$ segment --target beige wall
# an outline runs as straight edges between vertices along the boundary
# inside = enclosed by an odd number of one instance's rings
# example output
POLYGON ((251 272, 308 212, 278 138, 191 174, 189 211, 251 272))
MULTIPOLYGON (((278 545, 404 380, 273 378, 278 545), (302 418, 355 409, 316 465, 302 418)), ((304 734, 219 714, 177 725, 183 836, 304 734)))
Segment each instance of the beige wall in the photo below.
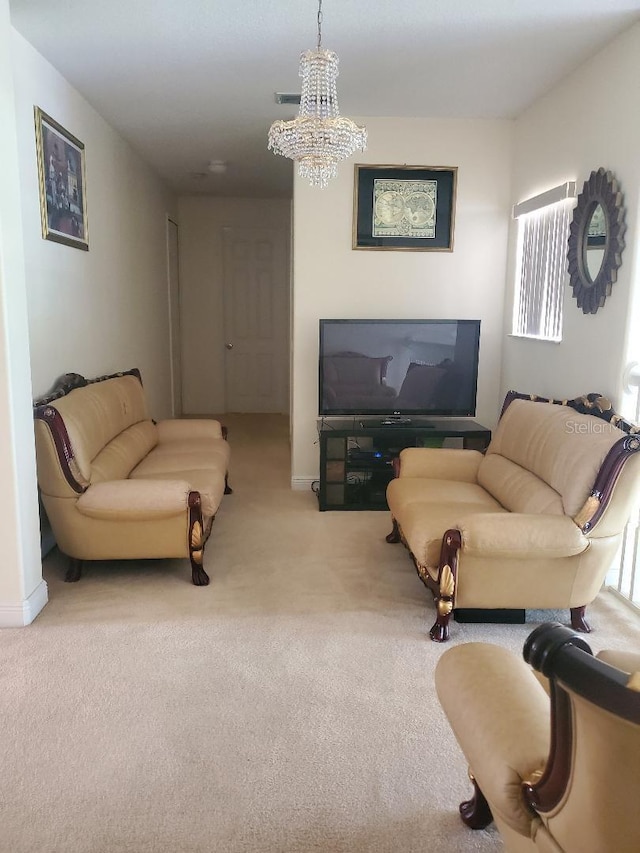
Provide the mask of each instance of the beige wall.
POLYGON ((278 199, 217 198, 202 196, 186 196, 179 199, 180 270, 183 380, 183 413, 188 414, 219 414, 226 412, 224 380, 223 227, 252 228, 274 227, 289 232, 291 227, 291 204, 288 200, 278 199))
POLYGON ((154 417, 165 417, 171 412, 166 243, 166 213, 175 213, 176 201, 153 171, 107 123, 25 39, 14 31, 12 45, 22 196, 24 241, 33 391, 36 396, 47 391, 58 376, 70 370, 90 377, 133 367, 140 367, 154 417), (42 239, 41 234, 33 111, 36 104, 85 144, 89 252, 42 239))
POLYGON ((296 176, 294 191, 293 421, 293 484, 302 488, 318 476, 317 413, 318 320, 322 317, 341 318, 458 318, 481 319, 481 333, 477 420, 491 427, 495 423, 499 409, 504 290, 510 192, 512 122, 506 121, 363 118, 369 134, 368 151, 339 166, 339 176, 324 190, 313 189, 296 176), (356 251, 351 248, 354 162, 458 167, 454 252, 356 251))
POLYGON ((170 413, 166 215, 175 212, 176 201, 155 174, 63 78, 10 25, 8 0, 0 0, 0 163, 0 385, 0 478, 3 483, 0 510, 4 555, 0 572, 0 626, 29 624, 48 599, 40 557, 31 400, 47 391, 58 376, 71 370, 91 376, 136 366, 141 368, 153 415, 159 418, 170 413), (90 252, 85 252, 42 239, 41 232, 33 107, 39 106, 85 143, 90 252))
POLYGON ((0 294, 0 445, 0 538, 3 558, 0 562, 0 627, 28 625, 47 601, 47 589, 42 577, 39 547, 34 457, 26 299, 21 222, 20 218, 21 198, 18 174, 18 136, 16 127, 12 69, 10 59, 11 32, 8 0, 0 0, 0 115, 2 126, 0 137, 0 294))
MULTIPOLYGON (((594 315, 583 315, 567 284, 563 306, 564 318, 563 341, 558 344, 506 337, 504 349, 503 391, 509 388, 565 398, 597 390, 609 396, 620 406, 622 397, 622 369, 628 358, 640 359, 640 289, 637 284, 640 245, 637 238, 640 185, 640 90, 638 86, 640 71, 640 24, 625 33, 580 68, 515 122, 513 203, 569 180, 576 180, 579 192, 592 171, 602 167, 612 171, 620 183, 626 205, 626 247, 618 277, 604 306, 594 315)), ((505 316, 505 334, 511 332, 515 243, 516 230, 513 226, 510 241, 509 275, 505 316)))

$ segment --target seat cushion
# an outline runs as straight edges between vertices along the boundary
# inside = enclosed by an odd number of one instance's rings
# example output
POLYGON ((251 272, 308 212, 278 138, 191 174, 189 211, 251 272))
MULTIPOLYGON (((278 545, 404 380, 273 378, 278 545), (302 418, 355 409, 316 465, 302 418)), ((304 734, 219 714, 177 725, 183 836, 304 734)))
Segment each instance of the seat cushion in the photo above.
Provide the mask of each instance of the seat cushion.
POLYGON ((142 476, 137 476, 136 471, 132 472, 131 479, 160 480, 167 479, 172 480, 184 480, 188 482, 190 491, 196 491, 200 493, 203 516, 208 519, 215 515, 220 505, 225 489, 225 476, 217 469, 206 469, 199 468, 168 472, 160 471, 142 476))
POLYGON ((230 447, 226 439, 195 439, 187 441, 164 442, 156 445, 151 452, 141 461, 136 470, 149 472, 160 471, 164 472, 177 471, 184 467, 188 468, 207 467, 221 468, 223 473, 226 473, 230 458, 230 447))
POLYGON ((501 505, 481 486, 475 483, 431 478, 400 477, 390 481, 387 488, 387 501, 392 514, 397 520, 401 517, 405 508, 414 503, 432 503, 437 506, 442 503, 467 505, 471 504, 480 506, 484 512, 494 509, 501 510, 501 505))
POLYGON ((196 439, 187 445, 177 442, 169 442, 157 445, 130 474, 131 479, 156 479, 187 480, 191 490, 200 492, 203 514, 207 517, 212 517, 216 513, 225 490, 225 480, 230 453, 228 443, 223 439, 196 439))
POLYGON ((392 515, 398 523, 408 547, 420 565, 433 567, 438 565, 443 536, 447 529, 460 527, 471 514, 492 512, 503 513, 507 511, 479 485, 470 483, 411 478, 399 478, 390 482, 387 491, 387 500, 392 515))

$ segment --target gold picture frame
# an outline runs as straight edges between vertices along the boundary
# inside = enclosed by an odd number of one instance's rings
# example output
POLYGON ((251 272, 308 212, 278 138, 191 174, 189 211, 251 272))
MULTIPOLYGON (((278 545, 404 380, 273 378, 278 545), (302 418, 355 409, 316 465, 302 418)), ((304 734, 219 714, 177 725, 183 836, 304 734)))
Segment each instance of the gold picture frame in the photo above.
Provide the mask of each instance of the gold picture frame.
POLYGON ((454 220, 457 183, 457 167, 355 164, 352 249, 411 251, 453 251, 454 220))
POLYGON ((42 234, 43 238, 87 251, 89 247, 86 200, 85 145, 37 106, 34 107, 42 234))

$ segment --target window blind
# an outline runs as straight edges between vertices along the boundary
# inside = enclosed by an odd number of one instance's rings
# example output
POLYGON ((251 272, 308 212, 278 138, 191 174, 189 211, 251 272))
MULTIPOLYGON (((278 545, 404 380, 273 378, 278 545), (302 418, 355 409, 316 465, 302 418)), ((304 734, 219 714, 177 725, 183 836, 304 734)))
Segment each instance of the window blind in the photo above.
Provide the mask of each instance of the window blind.
POLYGON ((560 342, 562 335, 563 287, 565 283, 567 243, 571 218, 571 204, 565 199, 519 217, 517 264, 517 284, 512 334, 560 342))

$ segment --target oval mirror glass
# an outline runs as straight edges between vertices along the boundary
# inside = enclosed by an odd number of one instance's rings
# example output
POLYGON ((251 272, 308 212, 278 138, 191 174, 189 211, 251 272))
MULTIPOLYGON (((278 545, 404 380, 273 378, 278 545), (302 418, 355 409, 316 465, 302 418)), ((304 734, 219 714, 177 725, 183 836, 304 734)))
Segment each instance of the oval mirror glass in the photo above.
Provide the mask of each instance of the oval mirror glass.
POLYGON ((597 203, 594 207, 585 229, 585 236, 583 248, 584 254, 584 266, 586 275, 591 283, 595 282, 602 267, 606 249, 607 237, 607 229, 605 212, 601 204, 597 203))

